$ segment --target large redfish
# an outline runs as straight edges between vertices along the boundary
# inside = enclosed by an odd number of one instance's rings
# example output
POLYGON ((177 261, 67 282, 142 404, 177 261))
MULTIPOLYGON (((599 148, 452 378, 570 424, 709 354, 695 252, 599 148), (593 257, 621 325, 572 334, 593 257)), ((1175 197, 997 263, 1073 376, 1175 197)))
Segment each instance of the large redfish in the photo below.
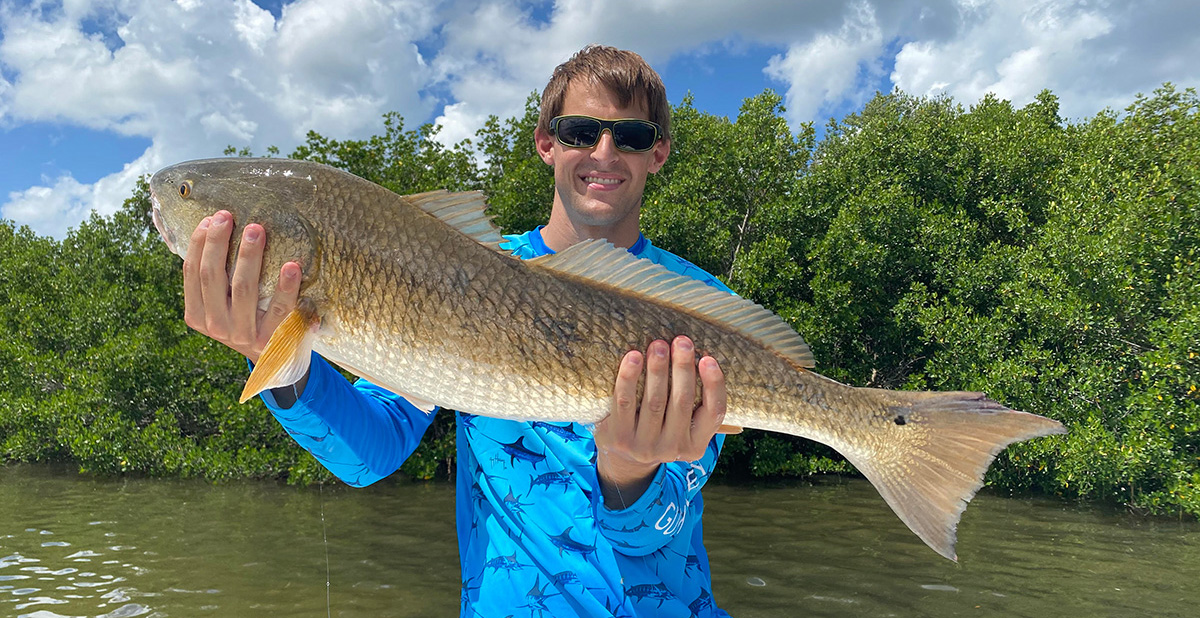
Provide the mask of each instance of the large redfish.
POLYGON ((778 317, 754 303, 674 273, 602 241, 583 242, 555 255, 523 261, 496 249, 501 237, 484 213, 486 205, 478 193, 401 195, 334 168, 302 160, 225 158, 180 163, 157 172, 150 181, 156 225, 172 251, 183 256, 191 232, 203 218, 224 208, 233 214, 236 226, 228 263, 232 270, 242 227, 254 221, 265 227, 266 241, 260 299, 270 299, 282 263, 297 260, 304 270, 298 307, 275 332, 245 387, 243 401, 267 388, 290 385, 306 372, 312 350, 354 373, 408 398, 471 413, 509 419, 594 423, 607 416, 618 362, 627 351, 682 334, 693 338, 698 353, 712 355, 724 370, 729 395, 726 423, 802 436, 834 447, 872 482, 899 517, 935 551, 953 560, 956 524, 996 454, 1012 442, 1066 431, 1056 420, 1009 409, 979 393, 895 391, 847 386, 812 372, 813 356, 803 339, 778 317))

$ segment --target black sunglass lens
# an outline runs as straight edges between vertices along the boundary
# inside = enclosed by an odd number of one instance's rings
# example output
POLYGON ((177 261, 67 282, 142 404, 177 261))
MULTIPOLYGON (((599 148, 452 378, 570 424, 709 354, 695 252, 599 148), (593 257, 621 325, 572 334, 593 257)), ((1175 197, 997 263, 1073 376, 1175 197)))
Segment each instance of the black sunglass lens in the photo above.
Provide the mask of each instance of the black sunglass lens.
POLYGON ((635 151, 642 151, 650 149, 654 143, 656 135, 656 130, 654 126, 645 122, 628 121, 616 123, 613 131, 616 144, 618 148, 635 151))
POLYGON ((590 147, 597 142, 601 128, 600 124, 597 120, 586 118, 570 117, 560 119, 557 129, 558 137, 565 145, 579 147, 590 147))

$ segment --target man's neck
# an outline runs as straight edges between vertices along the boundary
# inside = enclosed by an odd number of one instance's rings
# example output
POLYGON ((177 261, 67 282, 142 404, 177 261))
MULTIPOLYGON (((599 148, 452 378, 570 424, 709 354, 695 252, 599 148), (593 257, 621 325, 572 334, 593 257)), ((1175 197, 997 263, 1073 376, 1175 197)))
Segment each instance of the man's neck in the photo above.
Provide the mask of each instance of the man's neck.
POLYGON ((634 220, 633 225, 605 226, 588 226, 572 222, 566 214, 558 209, 554 209, 547 224, 541 230, 542 239, 546 246, 555 252, 560 252, 580 242, 592 239, 604 239, 619 248, 627 249, 634 246, 641 234, 634 220))

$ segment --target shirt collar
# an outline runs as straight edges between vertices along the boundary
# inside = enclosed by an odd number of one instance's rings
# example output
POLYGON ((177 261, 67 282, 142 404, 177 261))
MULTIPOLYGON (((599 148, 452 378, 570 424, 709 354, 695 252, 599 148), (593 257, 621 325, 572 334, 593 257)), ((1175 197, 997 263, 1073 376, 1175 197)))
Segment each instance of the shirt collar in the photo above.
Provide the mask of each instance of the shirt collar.
MULTIPOLYGON (((538 225, 529 236, 530 245, 533 247, 537 255, 546 255, 556 253, 545 244, 542 234, 543 225, 538 225)), ((632 246, 627 249, 633 255, 640 257, 650 242, 639 232, 638 238, 632 246)))

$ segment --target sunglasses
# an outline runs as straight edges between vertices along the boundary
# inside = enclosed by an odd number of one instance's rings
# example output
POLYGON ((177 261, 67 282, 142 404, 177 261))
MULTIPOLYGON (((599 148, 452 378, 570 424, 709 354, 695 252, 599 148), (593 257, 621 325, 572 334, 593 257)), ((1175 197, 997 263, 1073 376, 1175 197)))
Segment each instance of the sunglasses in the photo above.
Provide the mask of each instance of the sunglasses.
POLYGON ((630 119, 605 120, 583 115, 565 115, 553 118, 550 122, 550 131, 563 146, 571 148, 591 148, 597 144, 603 131, 608 130, 612 136, 616 149, 627 152, 645 152, 651 150, 662 136, 662 131, 659 125, 648 120, 630 119))

